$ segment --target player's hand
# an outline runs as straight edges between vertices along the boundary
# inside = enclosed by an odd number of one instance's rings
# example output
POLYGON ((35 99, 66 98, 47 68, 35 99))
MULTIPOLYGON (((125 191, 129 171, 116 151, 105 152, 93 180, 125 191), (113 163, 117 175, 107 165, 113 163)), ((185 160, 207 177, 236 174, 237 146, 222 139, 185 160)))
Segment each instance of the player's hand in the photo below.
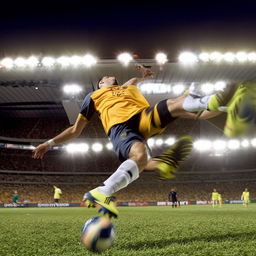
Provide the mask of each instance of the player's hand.
POLYGON ((32 151, 32 158, 37 159, 42 159, 45 153, 49 150, 50 146, 48 143, 44 143, 39 145, 32 151))
POLYGON ((143 78, 152 78, 154 74, 149 68, 145 68, 143 65, 137 64, 136 67, 137 71, 139 71, 142 75, 143 78))

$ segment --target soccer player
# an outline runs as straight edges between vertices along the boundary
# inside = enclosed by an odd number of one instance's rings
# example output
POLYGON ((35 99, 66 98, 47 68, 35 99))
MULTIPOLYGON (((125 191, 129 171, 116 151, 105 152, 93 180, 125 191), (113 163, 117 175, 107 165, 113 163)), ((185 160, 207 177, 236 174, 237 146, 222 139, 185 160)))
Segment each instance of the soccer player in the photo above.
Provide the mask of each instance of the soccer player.
POLYGON ((12 202, 16 207, 18 203, 19 205, 19 195, 17 191, 18 190, 14 190, 14 194, 12 196, 12 202))
POLYGON ((212 206, 213 208, 218 205, 218 200, 219 196, 218 198, 219 194, 215 188, 214 187, 212 194, 212 199, 211 197, 212 202, 212 206))
POLYGON ((243 200, 243 205, 246 207, 248 207, 249 202, 250 198, 250 193, 246 187, 245 189, 241 196, 241 200, 243 200))
POLYGON ((62 193, 61 189, 56 186, 53 186, 54 190, 54 201, 55 203, 59 203, 62 193))
POLYGON ((172 188, 170 193, 169 194, 169 201, 172 202, 172 208, 177 207, 177 201, 178 203, 177 195, 177 191, 176 193, 175 188, 172 188))
MULTIPOLYGON (((112 76, 104 76, 99 81, 97 90, 88 94, 85 98, 80 112, 74 125, 68 128, 52 139, 41 144, 34 149, 32 157, 36 159, 42 158, 51 146, 62 143, 79 136, 95 112, 99 115, 106 133, 113 143, 114 149, 122 163, 118 168, 108 179, 104 181, 104 185, 85 193, 84 198, 88 206, 100 205, 102 210, 115 217, 118 215, 118 211, 110 198, 112 194, 127 186, 138 178, 140 173, 144 170, 152 171, 157 169, 160 179, 166 179, 174 177, 175 173, 181 162, 185 160, 192 148, 192 140, 189 136, 182 137, 172 146, 165 152, 159 156, 148 159, 147 148, 144 142, 152 136, 163 132, 168 124, 178 117, 196 119, 196 114, 189 112, 196 112, 202 110, 208 109, 208 103, 215 99, 209 96, 205 97, 197 98, 190 95, 184 95, 175 99, 166 99, 161 101, 154 106, 150 107, 149 103, 140 92, 136 86, 140 82, 152 76, 152 71, 141 66, 136 67, 142 74, 142 78, 133 78, 122 85, 118 85, 116 78, 112 76)), ((204 119, 212 115, 209 111, 203 115, 204 119)), ((227 97, 223 94, 222 100, 227 101, 227 97)))

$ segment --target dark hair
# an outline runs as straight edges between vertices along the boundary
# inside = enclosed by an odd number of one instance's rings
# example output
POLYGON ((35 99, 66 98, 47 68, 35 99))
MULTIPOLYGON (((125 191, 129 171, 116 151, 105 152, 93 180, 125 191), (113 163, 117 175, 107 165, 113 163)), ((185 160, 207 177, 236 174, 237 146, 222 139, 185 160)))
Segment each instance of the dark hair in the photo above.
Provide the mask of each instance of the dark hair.
MULTIPOLYGON (((101 80, 102 80, 104 76, 102 76, 98 81, 96 87, 96 89, 99 89, 99 84, 101 80)), ((118 85, 119 84, 116 78, 115 81, 113 85, 118 85)))

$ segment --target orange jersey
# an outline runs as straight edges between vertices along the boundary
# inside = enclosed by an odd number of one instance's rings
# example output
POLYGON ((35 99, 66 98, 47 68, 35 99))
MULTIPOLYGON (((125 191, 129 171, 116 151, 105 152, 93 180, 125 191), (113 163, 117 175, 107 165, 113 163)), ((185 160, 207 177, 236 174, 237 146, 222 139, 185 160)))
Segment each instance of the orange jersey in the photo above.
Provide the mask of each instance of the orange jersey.
POLYGON ((111 127, 117 124, 122 123, 128 120, 133 116, 141 112, 150 106, 148 102, 136 86, 132 85, 124 86, 114 85, 106 88, 102 88, 95 91, 87 95, 84 100, 82 108, 80 114, 89 121, 92 115, 96 110, 98 113, 100 118, 107 135, 111 127))

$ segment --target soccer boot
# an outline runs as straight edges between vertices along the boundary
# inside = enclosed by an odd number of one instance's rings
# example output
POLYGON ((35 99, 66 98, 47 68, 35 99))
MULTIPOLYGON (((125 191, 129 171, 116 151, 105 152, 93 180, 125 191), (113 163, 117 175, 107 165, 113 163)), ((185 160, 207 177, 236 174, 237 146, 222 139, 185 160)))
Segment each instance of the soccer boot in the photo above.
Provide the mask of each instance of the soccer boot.
POLYGON ((219 110, 222 111, 222 108, 227 106, 235 95, 238 88, 240 88, 240 84, 229 84, 224 90, 218 93, 211 96, 208 103, 208 110, 217 111, 219 110))
POLYGON ((192 142, 192 138, 189 136, 183 136, 178 139, 178 141, 162 154, 160 156, 153 158, 154 161, 158 161, 157 168, 159 171, 159 178, 163 180, 168 179, 175 177, 175 173, 178 169, 181 163, 182 162, 187 158, 191 151, 193 146, 192 142))
POLYGON ((255 129, 256 119, 256 84, 252 83, 248 83, 240 87, 235 94, 233 99, 231 103, 228 107, 226 123, 224 129, 224 134, 229 137, 237 137, 244 134, 251 129, 255 129))
POLYGON ((114 203, 111 198, 99 192, 97 188, 94 189, 84 194, 83 200, 87 206, 88 207, 96 207, 96 205, 99 205, 101 207, 99 211, 100 212, 102 212, 105 216, 105 214, 111 217, 117 218, 119 214, 119 213, 114 203))

